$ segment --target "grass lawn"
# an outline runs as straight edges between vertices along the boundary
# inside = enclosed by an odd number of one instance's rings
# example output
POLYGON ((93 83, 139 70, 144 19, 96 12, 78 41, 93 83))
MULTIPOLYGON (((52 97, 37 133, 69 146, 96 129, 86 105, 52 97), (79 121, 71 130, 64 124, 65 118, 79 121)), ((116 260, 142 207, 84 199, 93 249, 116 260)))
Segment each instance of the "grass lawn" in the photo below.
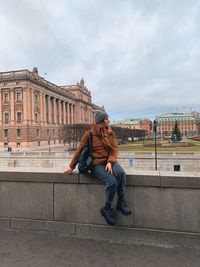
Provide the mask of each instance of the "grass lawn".
MULTIPOLYGON (((200 152, 200 141, 196 141, 190 140, 186 142, 190 144, 193 146, 186 147, 182 146, 184 147, 161 147, 157 146, 157 152, 163 152, 161 153, 170 152, 181 152, 185 153, 190 152, 200 152)), ((143 141, 138 141, 140 142, 134 142, 120 145, 119 147, 119 151, 130 152, 154 152, 155 149, 153 145, 152 147, 144 146, 143 143, 143 141)), ((154 144, 154 141, 149 141, 149 140, 144 142, 146 144, 154 144)))

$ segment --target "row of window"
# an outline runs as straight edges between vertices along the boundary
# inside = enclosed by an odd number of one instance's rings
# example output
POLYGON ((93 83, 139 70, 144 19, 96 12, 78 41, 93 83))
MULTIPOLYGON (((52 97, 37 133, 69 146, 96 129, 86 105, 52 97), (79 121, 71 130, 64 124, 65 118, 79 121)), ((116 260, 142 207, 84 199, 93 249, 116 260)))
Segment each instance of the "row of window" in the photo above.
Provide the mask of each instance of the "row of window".
MULTIPOLYGON (((4 148, 9 149, 9 147, 9 146, 7 142, 4 143, 4 148)), ((20 148, 21 145, 20 142, 17 142, 16 144, 16 148, 20 148)), ((57 141, 53 140, 53 143, 56 144, 56 142, 57 141)), ((40 146, 40 141, 38 141, 38 146, 40 146)), ((7 150, 11 152, 12 152, 12 147, 11 149, 10 147, 11 150, 7 150)), ((50 144, 50 141, 48 141, 48 144, 50 144)))
MULTIPOLYGON (((3 102, 9 102, 10 100, 10 95, 9 91, 5 91, 4 93, 3 91, 3 102)), ((20 91, 16 91, 15 94, 15 101, 20 102, 18 101, 22 101, 22 92, 20 91)), ((38 94, 34 94, 34 101, 35 103, 39 103, 39 96, 38 94)), ((59 109, 59 104, 58 102, 56 103, 57 109, 58 111, 59 109)), ((46 106, 48 107, 49 104, 47 100, 46 101, 46 106)), ((62 111, 63 109, 63 105, 61 105, 62 111)), ((53 101, 52 104, 53 106, 53 101)))
MULTIPOLYGON (((21 129, 16 129, 16 136, 17 138, 21 137, 21 129)), ((4 129, 4 138, 8 138, 8 129, 4 129)))
MULTIPOLYGON (((22 101, 22 92, 20 91, 16 91, 15 94, 15 101, 20 102, 18 101, 22 101)), ((7 91, 3 93, 3 101, 5 102, 9 102, 10 100, 10 96, 8 91, 7 91)), ((34 95, 35 99, 35 103, 39 103, 39 95, 36 94, 34 95)))
MULTIPOLYGON (((16 137, 19 138, 21 137, 21 129, 17 128, 19 129, 16 129, 16 137)), ((4 138, 8 138, 8 129, 4 129, 4 138)), ((40 130, 38 129, 36 129, 36 137, 38 138, 40 135, 40 130)), ((50 132, 48 128, 46 132, 48 138, 49 136, 50 138, 50 132)), ((55 136, 55 129, 53 129, 52 134, 53 132, 53 136, 55 136)))
MULTIPOLYGON (((21 123, 22 121, 22 113, 21 111, 17 111, 16 114, 16 121, 17 123, 21 123)), ((10 116, 9 112, 4 112, 4 116, 3 121, 5 123, 9 123, 10 119, 10 116)), ((36 111, 35 116, 35 122, 39 122, 39 115, 36 111)), ((62 114, 61 119, 63 125, 64 123, 64 117, 62 114)), ((49 117, 47 112, 46 114, 47 122, 49 122, 49 117)), ((54 115, 52 115, 52 121, 54 124, 54 115)), ((59 115, 57 115, 57 121, 59 121, 59 115)), ((70 119, 70 124, 71 122, 71 117, 70 119)))
MULTIPOLYGON (((16 112, 16 119, 17 123, 21 123, 22 121, 22 113, 23 112, 20 111, 16 112)), ((4 116, 3 121, 5 123, 9 123, 10 119, 10 115, 9 112, 4 112, 4 116)), ((38 113, 35 113, 35 122, 38 122, 38 113)))
MULTIPOLYGON (((20 102, 18 101, 22 101, 22 92, 20 91, 16 91, 15 94, 15 101, 20 102)), ((9 96, 9 92, 4 92, 3 95, 3 101, 5 102, 9 102, 10 98, 9 96)))
MULTIPOLYGON (((10 118, 9 113, 10 112, 4 112, 4 116, 3 121, 5 123, 9 123, 10 118)), ((22 112, 16 112, 16 119, 17 123, 21 123, 22 121, 22 112)))
POLYGON ((195 120, 192 118, 172 118, 170 119, 166 118, 161 120, 158 122, 163 121, 161 122, 172 121, 179 121, 177 122, 181 121, 184 121, 189 122, 195 120))
MULTIPOLYGON (((181 133, 182 135, 193 134, 198 134, 198 132, 196 131, 185 131, 181 133)), ((163 133, 162 131, 162 135, 171 135, 172 132, 170 131, 164 131, 163 133)), ((158 130, 158 134, 161 135, 161 132, 159 131, 158 130)))
MULTIPOLYGON (((182 131, 186 130, 184 131, 193 130, 197 128, 195 127, 180 127, 178 128, 182 131)), ((158 130, 160 131, 163 130, 161 131, 169 130, 167 131, 172 131, 173 129, 173 127, 165 127, 161 129, 159 127, 158 130)))

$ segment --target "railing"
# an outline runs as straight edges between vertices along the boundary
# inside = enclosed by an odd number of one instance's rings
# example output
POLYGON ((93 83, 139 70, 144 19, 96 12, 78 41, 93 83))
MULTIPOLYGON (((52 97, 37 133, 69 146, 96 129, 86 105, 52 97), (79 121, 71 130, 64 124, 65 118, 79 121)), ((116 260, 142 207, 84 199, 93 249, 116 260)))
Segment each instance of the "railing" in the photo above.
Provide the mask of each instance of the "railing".
MULTIPOLYGON (((74 151, 57 152, 41 151, 27 151, 5 152, 2 151, 0 154, 0 165, 1 169, 7 170, 10 168, 17 168, 23 170, 31 167, 35 169, 42 170, 46 168, 50 168, 51 172, 55 170, 57 171, 61 171, 67 166, 68 166, 72 158, 74 151)), ((158 154, 158 171, 172 171, 189 172, 193 172, 200 173, 200 154, 198 153, 181 154, 171 153, 163 154, 158 154), (176 166, 180 166, 177 170, 176 166)), ((132 174, 134 170, 151 171, 155 170, 155 157, 153 153, 139 153, 120 153, 118 159, 119 162, 128 174, 132 174)))

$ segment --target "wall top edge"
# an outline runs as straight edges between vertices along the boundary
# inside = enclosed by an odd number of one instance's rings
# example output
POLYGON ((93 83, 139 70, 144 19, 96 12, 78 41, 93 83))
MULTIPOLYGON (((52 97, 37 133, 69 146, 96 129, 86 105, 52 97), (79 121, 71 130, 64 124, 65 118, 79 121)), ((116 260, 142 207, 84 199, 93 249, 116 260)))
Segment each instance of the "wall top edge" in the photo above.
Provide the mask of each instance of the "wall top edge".
MULTIPOLYGON (((127 186, 136 186, 159 187, 165 187, 196 188, 200 188, 200 176, 197 172, 196 174, 191 172, 190 173, 172 172, 152 172, 148 171, 145 175, 145 171, 142 172, 136 171, 132 174, 127 174, 127 186)), ((63 173, 53 172, 30 172, 0 171, 0 182, 24 182, 47 183, 59 183, 82 184, 101 184, 98 179, 97 179, 91 175, 87 176, 81 175, 77 173, 72 173, 74 174, 68 175, 63 173)))

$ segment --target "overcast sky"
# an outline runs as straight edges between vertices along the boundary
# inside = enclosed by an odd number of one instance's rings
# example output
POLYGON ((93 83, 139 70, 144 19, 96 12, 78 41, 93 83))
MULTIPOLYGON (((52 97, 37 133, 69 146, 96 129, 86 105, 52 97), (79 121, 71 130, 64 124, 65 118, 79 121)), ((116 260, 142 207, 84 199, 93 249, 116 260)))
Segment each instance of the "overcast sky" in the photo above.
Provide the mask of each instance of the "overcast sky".
POLYGON ((99 105, 104 105, 112 120, 131 118, 148 117, 152 119, 157 115, 169 112, 181 111, 200 110, 200 0, 83 0, 0 0, 0 34, 1 38, 0 47, 1 54, 0 61, 0 71, 38 67, 41 77, 47 72, 46 79, 58 85, 75 84, 83 77, 89 90, 91 90, 93 102, 99 105))

